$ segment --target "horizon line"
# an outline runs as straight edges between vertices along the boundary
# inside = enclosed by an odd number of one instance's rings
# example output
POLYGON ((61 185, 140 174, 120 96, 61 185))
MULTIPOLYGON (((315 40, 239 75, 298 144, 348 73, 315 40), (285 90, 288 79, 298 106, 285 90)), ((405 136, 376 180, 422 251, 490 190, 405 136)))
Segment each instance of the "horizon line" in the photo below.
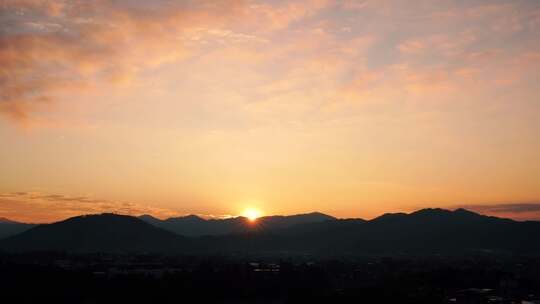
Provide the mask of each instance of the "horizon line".
MULTIPOLYGON (((318 214, 330 217, 334 220, 355 220, 372 221, 378 218, 388 215, 396 215, 400 214, 409 215, 425 210, 438 210, 453 213, 459 210, 462 210, 482 216, 506 219, 519 222, 540 221, 540 219, 518 219, 507 217, 493 215, 458 206, 453 208, 431 207, 420 208, 406 212, 386 212, 374 217, 367 219, 359 217, 337 217, 323 212, 317 211, 289 214, 276 214, 260 216, 258 219, 274 217, 290 217, 314 214, 318 214)), ((58 223, 70 219, 79 217, 111 214, 114 215, 127 216, 136 218, 140 218, 144 216, 148 216, 161 221, 165 221, 170 219, 187 218, 185 217, 195 216, 206 221, 213 220, 217 221, 231 219, 248 218, 242 215, 232 215, 225 217, 207 216, 209 215, 190 213, 182 215, 163 218, 148 213, 136 214, 131 214, 113 211, 108 212, 90 213, 84 213, 49 222, 28 222, 15 220, 4 216, 0 216, 0 219, 6 221, 18 224, 26 224, 37 225, 58 223)))

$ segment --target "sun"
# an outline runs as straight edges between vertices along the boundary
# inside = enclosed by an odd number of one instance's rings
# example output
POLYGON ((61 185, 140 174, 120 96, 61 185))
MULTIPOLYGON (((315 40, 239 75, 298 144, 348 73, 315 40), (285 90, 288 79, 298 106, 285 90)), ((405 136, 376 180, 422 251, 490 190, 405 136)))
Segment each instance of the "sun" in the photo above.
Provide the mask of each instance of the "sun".
POLYGON ((246 217, 247 218, 251 221, 253 222, 254 221, 258 218, 261 217, 262 214, 260 210, 253 208, 248 208, 243 211, 242 216, 246 217))

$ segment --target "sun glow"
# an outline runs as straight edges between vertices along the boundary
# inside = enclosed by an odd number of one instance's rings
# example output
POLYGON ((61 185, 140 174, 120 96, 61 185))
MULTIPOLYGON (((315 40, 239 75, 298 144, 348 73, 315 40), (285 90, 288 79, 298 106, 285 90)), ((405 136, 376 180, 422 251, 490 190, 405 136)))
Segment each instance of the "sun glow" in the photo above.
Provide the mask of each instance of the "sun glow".
POLYGON ((251 221, 255 221, 257 218, 261 217, 262 214, 260 210, 253 208, 249 208, 245 210, 244 210, 242 214, 242 216, 246 217, 247 218, 251 221))

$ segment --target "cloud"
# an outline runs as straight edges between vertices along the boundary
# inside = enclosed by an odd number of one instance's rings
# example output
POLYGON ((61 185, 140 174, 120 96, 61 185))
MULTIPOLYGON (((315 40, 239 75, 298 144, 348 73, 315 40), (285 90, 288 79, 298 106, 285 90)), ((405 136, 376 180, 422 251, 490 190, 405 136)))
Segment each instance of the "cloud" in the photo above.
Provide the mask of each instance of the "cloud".
POLYGON ((523 203, 511 203, 489 204, 481 204, 463 205, 458 207, 468 209, 484 214, 502 217, 506 217, 515 219, 520 220, 540 220, 540 202, 527 202, 523 203))
MULTIPOLYGON (((514 31, 533 31, 540 15, 539 10, 521 4, 481 5, 454 5, 421 3, 411 6, 407 1, 344 1, 310 0, 290 2, 246 1, 139 1, 133 0, 111 1, 69 1, 7 0, 2 3, 0 41, 0 114, 19 122, 27 122, 52 108, 56 100, 72 100, 94 91, 107 92, 107 86, 129 87, 146 72, 157 70, 161 66, 191 59, 195 61, 213 53, 212 60, 226 63, 229 59, 242 66, 256 64, 255 71, 268 84, 258 86, 250 96, 268 95, 270 86, 278 89, 272 97, 263 99, 277 101, 299 97, 309 102, 313 95, 324 96, 332 103, 351 99, 355 90, 352 84, 359 83, 359 100, 368 95, 385 100, 388 87, 420 94, 441 94, 460 86, 460 75, 451 75, 458 70, 479 82, 486 80, 476 71, 501 79, 499 83, 514 83, 527 74, 515 70, 510 77, 502 71, 487 70, 493 66, 493 61, 476 62, 471 60, 473 54, 498 51, 504 64, 524 50, 503 53, 492 42, 494 35, 504 41, 510 39, 503 29, 514 31), (395 50, 395 55, 382 64, 373 64, 381 55, 395 50), (367 86, 364 75, 388 75, 367 86), (319 89, 322 93, 304 94, 306 87, 319 89), (365 38, 369 36, 369 51, 365 50, 365 38), (286 90, 288 95, 278 96, 286 90)), ((200 75, 211 79, 215 75, 200 75)))
POLYGON ((331 2, 323 0, 310 0, 281 4, 256 3, 251 1, 177 1, 173 2, 162 0, 149 2, 132 0, 114 1, 45 1, 29 0, 19 1, 9 0, 2 2, 0 42, 0 114, 19 122, 29 121, 34 113, 48 110, 51 102, 65 97, 70 93, 84 94, 90 90, 107 85, 128 85, 142 73, 165 64, 188 58, 192 55, 199 55, 208 48, 218 48, 232 44, 263 43, 268 41, 258 36, 257 32, 267 33, 285 28, 295 21, 312 16, 331 2))
POLYGON ((290 24, 307 17, 311 17, 330 5, 332 1, 324 0, 309 0, 305 1, 301 1, 287 2, 282 5, 275 5, 267 3, 255 3, 250 6, 250 9, 254 15, 258 17, 258 19, 266 25, 263 29, 275 30, 287 28, 290 24))
MULTIPOLYGON (((174 217, 186 216, 187 214, 172 209, 156 207, 152 205, 121 201, 115 201, 99 199, 87 196, 71 196, 60 194, 53 194, 37 192, 8 192, 4 193, 0 193, 0 217, 4 217, 13 220, 31 223, 46 223, 58 221, 71 217, 86 214, 114 213, 134 216, 138 216, 148 214, 158 218, 163 219, 174 217)), ((234 217, 236 215, 224 214, 210 214, 198 213, 197 215, 203 218, 214 219, 224 219, 234 217)))
POLYGON ((441 34, 430 35, 426 37, 409 39, 399 44, 398 48, 400 52, 406 55, 421 55, 425 56, 428 51, 448 58, 462 55, 466 48, 475 42, 477 38, 475 34, 469 30, 465 30, 465 31, 450 35, 448 34, 445 35, 441 34))
POLYGON ((255 37, 223 29, 231 19, 238 2, 207 3, 203 1, 196 4, 185 1, 171 3, 167 1, 156 1, 149 3, 134 1, 103 1, 81 2, 45 1, 6 1, 2 3, 0 41, 0 113, 15 120, 24 122, 29 119, 33 112, 48 109, 49 103, 71 92, 81 93, 101 85, 127 85, 142 71, 185 58, 193 46, 193 35, 203 33, 211 39, 229 42, 243 42, 255 37), (203 28, 195 33, 191 30, 203 28))
POLYGON ((99 213, 110 212, 135 216, 145 214, 151 214, 160 218, 167 218, 173 216, 180 216, 179 212, 169 209, 150 206, 135 203, 105 200, 97 199, 85 196, 68 196, 60 194, 47 194, 36 192, 15 192, 11 193, 0 193, 0 216, 25 222, 51 222, 61 220, 66 218, 83 214, 95 214, 99 213))
POLYGON ((481 207, 485 210, 496 212, 512 212, 519 213, 536 211, 540 212, 540 203, 517 203, 515 204, 503 204, 483 206, 481 207))

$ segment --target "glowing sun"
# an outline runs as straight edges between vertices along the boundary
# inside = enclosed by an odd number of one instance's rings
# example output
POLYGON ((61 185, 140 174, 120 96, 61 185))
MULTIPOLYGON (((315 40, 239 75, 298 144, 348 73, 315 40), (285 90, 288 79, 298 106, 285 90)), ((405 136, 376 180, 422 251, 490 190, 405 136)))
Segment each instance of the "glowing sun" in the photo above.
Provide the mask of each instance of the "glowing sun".
POLYGON ((249 208, 245 210, 244 210, 242 214, 242 216, 246 217, 247 218, 251 221, 255 221, 257 218, 261 217, 262 213, 261 214, 260 210, 253 208, 249 208))

